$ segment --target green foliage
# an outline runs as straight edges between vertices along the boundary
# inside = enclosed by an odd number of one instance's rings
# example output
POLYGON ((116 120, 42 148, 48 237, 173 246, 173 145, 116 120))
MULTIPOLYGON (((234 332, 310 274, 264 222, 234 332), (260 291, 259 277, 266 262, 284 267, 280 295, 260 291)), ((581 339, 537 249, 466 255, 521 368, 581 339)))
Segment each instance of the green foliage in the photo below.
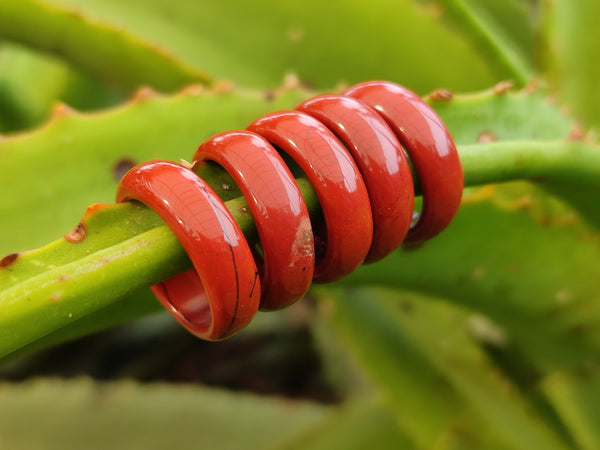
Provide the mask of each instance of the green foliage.
MULTIPOLYGON (((332 406, 202 388, 120 382, 108 384, 82 380, 0 385, 0 446, 10 448, 121 448, 203 444, 208 448, 271 448, 594 449, 600 447, 600 337, 599 236, 600 150, 592 138, 600 119, 596 85, 600 68, 593 54, 600 36, 595 30, 596 2, 512 0, 315 1, 223 1, 4 0, 0 10, 0 255, 21 251, 15 263, 0 271, 0 357, 15 356, 140 317, 159 309, 146 287, 190 265, 170 231, 149 209, 132 204, 95 206, 84 214, 88 238, 76 245, 61 237, 76 225, 88 204, 113 201, 121 166, 153 158, 188 159, 199 142, 218 131, 242 127, 266 111, 288 108, 316 92, 368 79, 390 79, 423 94, 439 87, 468 93, 447 101, 428 99, 450 128, 458 146, 468 186, 460 213, 446 232, 420 248, 400 250, 379 263, 363 267, 337 284, 312 289, 311 329, 326 375, 344 401, 332 406), (520 89, 516 92, 488 88, 508 78, 520 89)), ((218 189, 229 178, 214 167, 203 174, 225 199, 250 240, 256 235, 237 189, 218 189)), ((310 208, 319 208, 309 184, 299 179, 310 208)), ((268 321, 239 338, 240 344, 264 327, 278 336, 268 321)))
POLYGON ((331 409, 312 403, 287 401, 283 399, 261 397, 193 386, 141 385, 128 381, 99 385, 87 379, 66 380, 46 379, 1 388, 2 406, 0 413, 0 434, 3 447, 10 448, 81 449, 130 448, 163 449, 173 446, 189 446, 192 441, 202 442, 203 448, 240 449, 239 434, 253 437, 245 440, 243 449, 264 449, 289 439, 303 429, 318 426, 320 422, 329 418, 331 409), (236 433, 232 433, 231 418, 242 414, 246 419, 236 433))

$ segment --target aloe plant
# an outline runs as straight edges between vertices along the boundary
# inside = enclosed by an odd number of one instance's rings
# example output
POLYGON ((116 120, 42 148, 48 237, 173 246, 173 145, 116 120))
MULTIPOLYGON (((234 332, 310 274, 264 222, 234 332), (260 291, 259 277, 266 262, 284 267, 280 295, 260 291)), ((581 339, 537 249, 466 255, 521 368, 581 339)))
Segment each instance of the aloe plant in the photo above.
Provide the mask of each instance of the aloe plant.
MULTIPOLYGON (((265 112, 291 107, 313 94, 367 79, 388 79, 421 93, 443 119, 457 144, 467 183, 460 212, 446 232, 419 248, 400 250, 379 263, 364 266, 342 281, 312 289, 311 334, 328 378, 343 400, 337 406, 295 400, 284 414, 277 398, 199 388, 119 382, 107 387, 90 381, 42 381, 28 385, 6 384, 0 389, 0 441, 13 448, 44 442, 45 448, 92 448, 93 422, 115 429, 97 445, 128 447, 143 435, 147 448, 162 448, 174 439, 187 446, 201 438, 215 448, 573 448, 600 448, 600 336, 599 246, 600 150, 593 132, 600 122, 596 84, 600 69, 594 57, 600 36, 589 23, 600 11, 595 1, 471 0, 304 2, 180 1, 175 5, 162 1, 3 0, 0 5, 0 233, 0 325, 0 360, 8 363, 42 348, 160 311, 147 286, 187 268, 191 264, 169 229, 152 211, 138 204, 113 204, 116 186, 124 168, 147 159, 188 159, 201 141, 219 131, 243 127, 265 112), (67 402, 55 415, 78 431, 69 439, 33 419, 58 398, 67 402), (93 413, 80 398, 92 399, 110 393, 93 413), (178 415, 205 417, 197 431, 178 415), (121 428, 140 416, 145 428, 121 428), (151 400, 174 413, 153 412, 151 400), (27 423, 31 438, 19 433, 27 423)), ((210 166, 201 173, 224 199, 250 240, 256 233, 238 190, 220 188, 231 183, 224 173, 210 166)), ((319 207, 308 182, 298 179, 310 209, 319 207)))

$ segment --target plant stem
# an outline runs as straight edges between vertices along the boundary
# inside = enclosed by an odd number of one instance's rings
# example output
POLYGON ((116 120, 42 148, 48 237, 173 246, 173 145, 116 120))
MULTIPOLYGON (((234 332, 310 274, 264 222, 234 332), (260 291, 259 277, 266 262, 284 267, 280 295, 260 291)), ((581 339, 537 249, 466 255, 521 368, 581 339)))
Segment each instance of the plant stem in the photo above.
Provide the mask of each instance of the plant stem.
MULTIPOLYGON (((82 243, 67 242, 64 238, 34 251, 21 253, 14 263, 0 270, 0 358, 40 338, 127 298, 133 292, 167 278, 192 266, 183 250, 168 227, 156 221, 156 216, 147 208, 132 204, 122 205, 99 207, 87 219, 86 252, 81 253, 82 243), (131 230, 133 223, 147 223, 152 224, 129 233, 119 242, 114 242, 114 236, 109 236, 109 245, 102 233, 113 234, 115 229, 131 230)), ((583 141, 523 142, 514 141, 460 146, 459 151, 467 186, 472 186, 521 179, 542 178, 550 183, 554 181, 600 188, 600 149, 583 141)), ((254 225, 242 197, 225 202, 249 240, 255 239, 254 225)), ((313 189, 305 179, 297 179, 311 214, 318 213, 319 205, 313 189)))
POLYGON ((600 149, 593 145, 580 141, 511 141, 484 144, 464 145, 459 148, 461 162, 465 177, 465 186, 473 186, 522 179, 541 179, 552 181, 570 182, 574 185, 594 185, 600 189, 600 149))

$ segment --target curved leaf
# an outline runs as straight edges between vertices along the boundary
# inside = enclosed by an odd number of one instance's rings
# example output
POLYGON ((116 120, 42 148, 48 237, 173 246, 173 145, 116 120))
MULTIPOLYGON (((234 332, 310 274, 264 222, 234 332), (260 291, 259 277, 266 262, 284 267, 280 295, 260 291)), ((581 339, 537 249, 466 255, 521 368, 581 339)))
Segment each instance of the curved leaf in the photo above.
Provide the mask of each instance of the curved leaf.
POLYGON ((464 91, 484 88, 506 77, 506 71, 493 60, 487 61, 474 51, 461 35, 441 26, 436 15, 412 1, 376 0, 367 6, 360 0, 332 1, 274 2, 270 0, 247 2, 239 0, 209 1, 180 1, 175 4, 159 0, 101 1, 54 0, 53 2, 71 8, 79 14, 126 28, 147 42, 159 43, 180 59, 211 74, 218 79, 227 79, 242 85, 263 88, 275 86, 289 73, 293 72, 310 85, 321 88, 329 88, 341 82, 352 83, 369 79, 388 79, 408 85, 420 93, 442 86, 464 91))
POLYGON ((538 190, 525 184, 517 184, 506 188, 490 187, 466 197, 456 218, 447 231, 415 251, 398 251, 379 264, 362 267, 339 283, 356 286, 370 284, 420 291, 444 298, 490 317, 508 333, 530 362, 543 373, 581 366, 600 359, 600 339, 595 331, 600 324, 600 292, 598 287, 600 248, 596 233, 582 224, 572 210, 544 195, 538 190))
POLYGON ((313 403, 293 401, 191 386, 180 386, 161 384, 139 384, 129 381, 114 383, 100 383, 85 379, 60 380, 43 379, 19 384, 3 384, 0 388, 0 433, 2 445, 7 448, 82 449, 128 449, 132 448, 161 449, 173 446, 196 447, 200 441, 203 448, 234 449, 265 449, 315 426, 329 416, 331 410, 313 403))
POLYGON ((68 60, 76 62, 76 66, 108 84, 120 88, 126 92, 145 84, 150 84, 159 90, 174 91, 191 82, 209 83, 210 79, 201 72, 174 58, 163 50, 143 42, 126 31, 97 23, 69 10, 58 8, 45 2, 34 0, 6 0, 0 3, 0 37, 13 40, 39 49, 63 56, 68 60))
POLYGON ((431 2, 438 6, 451 22, 466 39, 470 40, 479 52, 487 61, 505 69, 505 77, 514 80, 521 86, 527 83, 532 75, 533 53, 532 48, 533 34, 533 25, 525 7, 521 2, 510 0, 500 3, 488 0, 436 0, 431 2))
POLYGON ((597 19, 600 15, 600 3, 594 0, 581 0, 574 2, 567 0, 555 0, 550 4, 546 4, 544 10, 546 47, 546 63, 549 74, 554 83, 554 87, 562 98, 572 108, 572 112, 583 119, 587 125, 598 128, 600 124, 600 94, 597 88, 598 80, 600 76, 600 66, 597 62, 597 50, 600 44, 600 34, 597 30, 597 19))
POLYGON ((323 316, 339 334, 339 338, 360 363, 375 385, 385 396, 396 413, 401 426, 417 443, 420 448, 431 448, 443 441, 443 449, 452 442, 479 448, 510 448, 533 449, 568 448, 565 442, 536 414, 532 404, 515 389, 509 381, 500 375, 468 333, 468 315, 453 306, 427 299, 373 289, 338 290, 329 288, 316 291, 321 293, 319 305, 323 316))
POLYGON ((541 386, 544 392, 548 396, 563 420, 569 427, 580 448, 588 450, 600 447, 600 375, 596 368, 590 367, 583 370, 569 373, 562 373, 554 374, 544 379, 541 386))
POLYGON ((31 128, 46 119, 57 103, 67 103, 76 108, 84 110, 97 109, 114 104, 121 99, 118 95, 49 55, 36 53, 20 46, 1 41, 0 50, 0 132, 4 133, 27 128, 31 128))

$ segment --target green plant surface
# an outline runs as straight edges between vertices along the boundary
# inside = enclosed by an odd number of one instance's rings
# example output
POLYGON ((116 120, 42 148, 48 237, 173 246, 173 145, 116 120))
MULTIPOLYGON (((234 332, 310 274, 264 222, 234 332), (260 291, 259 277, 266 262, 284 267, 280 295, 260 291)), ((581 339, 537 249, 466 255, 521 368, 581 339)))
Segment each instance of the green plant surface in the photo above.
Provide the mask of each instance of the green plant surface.
POLYGON ((309 448, 313 450, 340 448, 351 450, 357 450, 367 448, 375 448, 383 450, 402 448, 410 448, 415 444, 399 430, 394 416, 381 406, 377 400, 370 398, 358 398, 349 402, 336 414, 331 414, 317 426, 303 432, 274 447, 278 450, 300 450, 309 448), (348 430, 353 430, 349 434, 348 430))
POLYGON ((13 194, 2 196, 0 211, 2 216, 1 231, 12 238, 0 241, 0 254, 38 246, 66 233, 76 225, 87 205, 99 202, 113 202, 118 180, 120 176, 119 163, 131 164, 154 158, 178 160, 191 157, 196 147, 205 139, 218 131, 243 127, 255 118, 269 111, 291 106, 308 94, 296 91, 289 91, 272 99, 263 92, 220 93, 204 92, 201 87, 192 87, 175 96, 161 96, 149 90, 140 91, 126 106, 91 114, 82 114, 67 109, 56 113, 46 125, 29 134, 17 134, 1 140, 0 191, 13 194), (47 224, 43 229, 38 228, 39 223, 47 224))
POLYGON ((600 425, 599 421, 600 413, 600 404, 596 401, 600 396, 600 378, 595 367, 589 366, 583 370, 558 373, 551 375, 542 382, 541 387, 552 403, 559 412, 561 417, 568 426, 580 447, 586 449, 594 449, 600 445, 600 425))
POLYGON ((596 58, 598 46, 600 45, 600 35, 594 31, 596 26, 596 20, 600 13, 600 4, 593 0, 583 0, 576 2, 571 2, 567 0, 554 0, 549 4, 545 6, 543 16, 546 29, 544 34, 546 49, 544 62, 548 69, 549 79, 553 81, 556 86, 560 86, 559 93, 563 101, 569 108, 572 114, 580 118, 586 123, 595 127, 600 126, 600 95, 597 88, 597 83, 600 76, 600 69, 596 58))
POLYGON ((526 84, 529 80, 533 71, 532 62, 532 50, 533 28, 531 22, 527 20, 528 12, 523 2, 509 0, 501 4, 488 0, 438 0, 430 2, 438 6, 454 27, 463 32, 467 38, 480 53, 487 55, 487 60, 504 69, 506 74, 511 74, 511 78, 520 85, 526 84))
POLYGON ((364 266, 340 283, 355 286, 367 284, 380 285, 423 292, 444 298, 482 313, 507 330, 524 351, 530 364, 543 371, 582 367, 597 360, 600 353, 600 343, 595 332, 599 319, 597 275, 599 250, 597 235, 578 220, 571 210, 550 200, 536 189, 526 185, 516 185, 509 189, 490 188, 467 197, 452 226, 452 239, 448 234, 439 236, 416 251, 394 253, 381 265, 364 266), (567 256, 570 264, 563 264, 567 256))
POLYGON ((0 49, 0 66, 3 70, 0 75, 0 132, 7 132, 12 130, 25 128, 30 125, 46 118, 56 98, 63 89, 69 68, 47 57, 41 57, 31 52, 27 52, 15 45, 5 44, 0 49), (34 91, 26 88, 36 81, 40 81, 38 88, 34 91), (43 72, 45 76, 43 81, 38 80, 39 72, 43 72), (17 92, 24 92, 17 96, 17 92))
POLYGON ((58 108, 64 103, 80 110, 91 110, 113 105, 122 100, 121 96, 81 73, 64 62, 46 54, 42 54, 22 46, 3 42, 0 49, 0 133, 6 133, 33 127, 46 120, 54 108, 58 108))
POLYGON ((161 90, 173 91, 191 82, 202 83, 209 83, 210 79, 200 71, 196 70, 177 60, 159 48, 153 47, 121 30, 94 22, 75 12, 55 7, 45 2, 33 0, 5 0, 0 5, 0 25, 2 37, 45 51, 51 52, 77 62, 79 67, 106 83, 129 92, 142 84, 149 84, 161 90))
POLYGON ((5 448, 22 449, 37 448, 66 450, 71 449, 126 449, 130 448, 161 449, 173 446, 188 446, 190 442, 200 442, 203 448, 234 449, 269 449, 303 430, 316 427, 331 414, 331 409, 311 403, 256 396, 194 386, 178 386, 162 384, 141 385, 130 381, 114 383, 97 383, 88 379, 80 378, 66 381, 53 379, 35 380, 19 384, 4 384, 0 386, 0 444, 5 448))
MULTIPOLYGON (((121 2, 116 0, 86 1, 57 0, 41 3, 47 7, 56 3, 74 15, 129 30, 143 42, 160 46, 181 61, 218 79, 227 79, 246 86, 269 88, 279 83, 287 73, 294 72, 304 81, 319 88, 330 88, 340 82, 353 83, 369 78, 394 79, 411 86, 418 92, 424 92, 441 86, 470 91, 488 86, 498 79, 513 77, 500 63, 483 64, 475 50, 461 35, 470 33, 470 28, 455 30, 440 28, 436 15, 412 2, 399 2, 392 0, 378 0, 367 8, 360 0, 323 2, 315 0, 300 2, 275 2, 267 0, 248 2, 238 0, 214 1, 180 1, 175 5, 159 0, 140 0, 121 2), (460 71, 438 71, 439 66, 469 68, 469 83, 461 76, 460 71), (405 70, 407 66, 420 67, 418 71, 405 70), (420 42, 418 48, 412 44, 415 40, 420 42)), ((82 64, 77 58, 73 63, 82 64)), ((81 48, 77 42, 74 47, 81 48)))
POLYGON ((402 429, 416 442, 419 448, 452 448, 457 441, 474 448, 568 448, 567 443, 542 420, 542 415, 531 414, 535 405, 504 377, 487 357, 469 332, 471 314, 446 303, 393 292, 373 289, 356 289, 351 291, 327 289, 318 297, 323 318, 332 324, 338 334, 338 338, 374 381, 397 416, 402 429), (362 333, 356 333, 356 322, 363 324, 362 333), (474 421, 478 426, 472 427, 474 421))

